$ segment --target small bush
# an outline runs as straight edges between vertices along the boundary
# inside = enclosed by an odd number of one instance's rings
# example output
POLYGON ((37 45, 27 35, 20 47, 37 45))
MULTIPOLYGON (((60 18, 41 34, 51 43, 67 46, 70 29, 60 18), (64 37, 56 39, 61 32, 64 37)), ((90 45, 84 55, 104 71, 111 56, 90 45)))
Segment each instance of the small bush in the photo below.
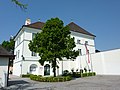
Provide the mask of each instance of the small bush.
POLYGON ((80 73, 83 73, 83 69, 80 69, 80 73))
POLYGON ((92 76, 95 76, 97 74, 94 72, 93 71, 92 76))
POLYGON ((87 76, 93 76, 93 73, 91 72, 87 74, 89 75, 87 76))
POLYGON ((88 73, 83 73, 82 72, 81 77, 87 77, 88 75, 88 73))
POLYGON ((76 74, 75 76, 76 78, 80 78, 81 76, 81 74, 76 74))
POLYGON ((87 73, 83 73, 82 72, 81 77, 93 76, 97 75, 96 74, 95 72, 91 72, 87 73))
POLYGON ((73 78, 71 76, 66 76, 66 81, 69 81, 73 78))
POLYGON ((64 70, 63 72, 63 76, 66 76, 70 73, 69 72, 68 70, 64 70))
POLYGON ((38 77, 40 76, 34 75, 30 75, 30 79, 33 80, 38 80, 38 77))

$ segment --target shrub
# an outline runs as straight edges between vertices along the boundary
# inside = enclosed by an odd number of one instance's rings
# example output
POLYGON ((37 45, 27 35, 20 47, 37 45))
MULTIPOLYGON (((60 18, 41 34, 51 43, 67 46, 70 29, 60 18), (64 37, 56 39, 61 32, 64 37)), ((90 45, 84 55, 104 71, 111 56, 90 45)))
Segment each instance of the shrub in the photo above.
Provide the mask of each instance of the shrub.
POLYGON ((81 77, 87 77, 88 75, 88 73, 83 73, 82 72, 81 77))
POLYGON ((93 76, 97 75, 96 74, 95 72, 90 72, 88 73, 81 73, 81 77, 93 76))
POLYGON ((70 81, 72 78, 70 76, 66 76, 52 77, 43 77, 35 75, 30 75, 30 79, 33 80, 43 82, 59 82, 70 81))
POLYGON ((36 75, 30 75, 30 79, 33 80, 38 80, 38 76, 36 75))
POLYGON ((81 73, 80 75, 79 73, 74 76, 77 78, 81 77, 81 73))
POLYGON ((69 81, 73 78, 71 76, 66 76, 66 81, 69 81))
POLYGON ((92 72, 88 73, 88 76, 95 76, 97 74, 95 72, 92 72))
POLYGON ((90 72, 89 71, 88 76, 92 76, 92 74, 94 73, 90 72))
POLYGON ((81 72, 77 73, 74 72, 74 74, 70 74, 69 72, 68 76, 64 76, 50 77, 43 77, 40 75, 36 76, 38 75, 30 75, 30 79, 33 80, 43 82, 62 82, 69 81, 73 78, 72 77, 76 78, 83 77, 94 76, 97 74, 95 72, 91 72, 87 73, 88 72, 84 73, 79 73, 81 72))
POLYGON ((63 72, 63 76, 66 76, 70 73, 69 72, 68 70, 64 70, 63 72))
POLYGON ((97 74, 94 72, 93 71, 92 76, 95 76, 97 74))
POLYGON ((83 73, 83 69, 80 69, 80 73, 83 73))

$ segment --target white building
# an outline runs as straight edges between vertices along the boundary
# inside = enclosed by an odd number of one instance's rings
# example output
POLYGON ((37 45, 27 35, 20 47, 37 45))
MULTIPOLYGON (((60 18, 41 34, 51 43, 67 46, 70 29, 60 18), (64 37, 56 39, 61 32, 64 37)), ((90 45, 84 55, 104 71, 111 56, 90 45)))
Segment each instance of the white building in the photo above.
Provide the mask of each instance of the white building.
MULTIPOLYGON (((48 75, 53 75, 52 69, 50 64, 47 62, 45 62, 44 66, 41 66, 39 62, 38 63, 39 57, 39 55, 35 53, 30 51, 28 45, 30 41, 34 37, 35 33, 41 32, 41 28, 43 27, 44 23, 42 22, 36 22, 31 24, 30 21, 30 19, 28 19, 25 25, 23 25, 16 35, 14 41, 15 39, 15 48, 14 53, 16 56, 16 57, 13 64, 13 75, 21 76, 19 75, 23 74, 32 73, 32 74, 43 75, 43 76, 48 75)), ((87 45, 87 47, 89 51, 89 53, 95 53, 95 42, 94 44, 95 35, 92 34, 82 28, 73 22, 67 25, 70 27, 71 33, 71 37, 74 37, 76 45, 75 50, 78 50, 79 48, 80 54, 81 55, 85 55, 86 53, 85 42, 87 45)), ((71 69, 75 69, 74 70, 83 68, 82 66, 81 68, 80 57, 79 55, 73 62, 73 60, 61 61, 58 63, 59 67, 56 72, 58 76, 59 75, 62 74, 62 71, 67 70, 71 71, 71 69)))

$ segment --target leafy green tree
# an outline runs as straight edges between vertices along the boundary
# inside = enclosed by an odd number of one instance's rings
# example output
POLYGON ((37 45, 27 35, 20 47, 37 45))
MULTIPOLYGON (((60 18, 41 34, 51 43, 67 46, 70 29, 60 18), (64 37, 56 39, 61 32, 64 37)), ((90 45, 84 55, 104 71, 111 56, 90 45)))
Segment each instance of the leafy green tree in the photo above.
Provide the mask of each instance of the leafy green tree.
POLYGON ((44 26, 43 25, 42 31, 41 33, 37 33, 35 36, 35 38, 31 41, 30 41, 29 45, 29 49, 34 52, 39 53, 40 59, 39 61, 41 65, 44 65, 44 62, 47 61, 50 63, 51 63, 53 69, 54 75, 55 78, 56 76, 56 72, 57 62, 59 62, 59 60, 63 60, 63 58, 71 59, 75 59, 78 56, 79 52, 74 50, 73 48, 76 46, 74 40, 74 38, 71 38, 70 34, 70 30, 68 26, 64 26, 63 21, 58 18, 50 18, 52 19, 48 20, 47 21, 44 26))
POLYGON ((2 47, 3 47, 9 52, 13 54, 14 52, 14 44, 15 44, 13 39, 10 39, 10 41, 3 41, 2 43, 2 47))

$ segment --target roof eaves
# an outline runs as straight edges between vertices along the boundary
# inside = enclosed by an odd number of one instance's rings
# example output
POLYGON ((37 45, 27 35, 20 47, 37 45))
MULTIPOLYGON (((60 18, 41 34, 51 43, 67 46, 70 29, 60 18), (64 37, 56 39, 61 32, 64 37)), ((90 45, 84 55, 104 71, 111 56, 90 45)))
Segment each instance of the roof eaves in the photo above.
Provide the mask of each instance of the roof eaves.
POLYGON ((14 37, 14 41, 15 39, 22 29, 23 29, 24 25, 19 29, 19 30, 15 36, 14 37))

